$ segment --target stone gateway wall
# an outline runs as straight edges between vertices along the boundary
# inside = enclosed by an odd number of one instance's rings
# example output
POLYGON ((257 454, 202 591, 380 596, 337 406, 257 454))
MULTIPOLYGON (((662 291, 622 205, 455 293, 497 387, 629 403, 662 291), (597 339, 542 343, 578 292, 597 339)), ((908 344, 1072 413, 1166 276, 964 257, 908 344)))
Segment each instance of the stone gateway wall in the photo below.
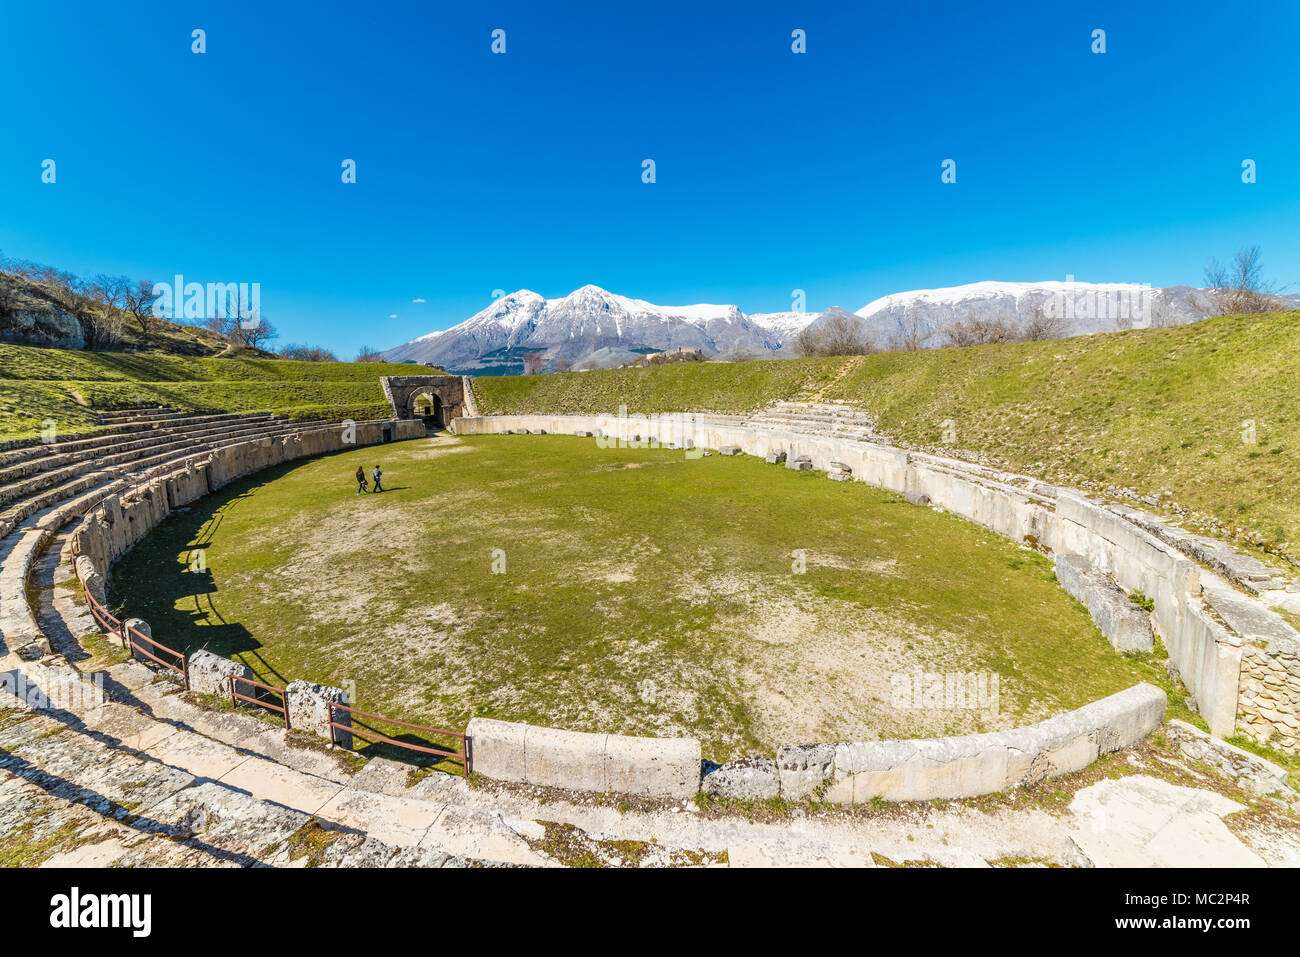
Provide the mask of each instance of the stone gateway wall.
POLYGON ((381 377, 381 385, 397 419, 411 419, 414 415, 414 402, 419 395, 424 394, 438 398, 442 406, 442 419, 445 424, 462 416, 478 414, 467 377, 451 375, 435 376, 391 376, 381 377))
POLYGON ((748 758, 703 770, 700 743, 692 738, 645 738, 575 732, 482 718, 472 719, 468 727, 474 771, 494 779, 601 793, 620 793, 675 799, 689 798, 701 788, 715 796, 752 801, 780 797, 797 801, 814 795, 828 803, 859 804, 878 798, 895 802, 970 797, 1005 791, 1085 768, 1100 755, 1133 746, 1162 723, 1167 703, 1163 690, 1141 683, 1122 692, 1037 724, 1001 732, 932 739, 782 746, 776 759, 748 758))
POLYGON ((1243 649, 1237 719, 1238 728, 1259 743, 1292 753, 1300 749, 1300 648, 1295 641, 1272 641, 1265 649, 1249 644, 1243 649))
POLYGON ((689 738, 650 738, 576 732, 475 717, 468 725, 473 771, 494 779, 600 793, 619 793, 671 799, 689 798, 699 790, 702 761, 700 741, 689 738))

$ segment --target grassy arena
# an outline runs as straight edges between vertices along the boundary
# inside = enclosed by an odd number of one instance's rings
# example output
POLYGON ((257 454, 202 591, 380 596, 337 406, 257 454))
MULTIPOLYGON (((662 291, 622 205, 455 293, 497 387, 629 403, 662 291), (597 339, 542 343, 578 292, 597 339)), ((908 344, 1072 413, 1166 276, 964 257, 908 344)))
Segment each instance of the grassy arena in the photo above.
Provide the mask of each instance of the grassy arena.
POLYGON ((408 720, 458 728, 475 714, 590 731, 700 736, 710 758, 721 760, 805 741, 963 733, 1035 721, 1163 673, 1153 662, 1124 658, 1111 649, 1082 608, 1057 587, 1048 559, 973 525, 857 483, 832 483, 822 473, 796 473, 746 456, 687 459, 681 451, 598 448, 594 440, 560 436, 441 437, 339 454, 262 473, 173 516, 115 567, 110 603, 150 621, 156 638, 189 651, 204 647, 246 661, 261 679, 278 685, 295 678, 355 686, 360 707, 408 720), (998 675, 996 709, 900 708, 891 675, 925 673, 998 675), (357 497, 351 473, 380 463, 387 493, 357 497))

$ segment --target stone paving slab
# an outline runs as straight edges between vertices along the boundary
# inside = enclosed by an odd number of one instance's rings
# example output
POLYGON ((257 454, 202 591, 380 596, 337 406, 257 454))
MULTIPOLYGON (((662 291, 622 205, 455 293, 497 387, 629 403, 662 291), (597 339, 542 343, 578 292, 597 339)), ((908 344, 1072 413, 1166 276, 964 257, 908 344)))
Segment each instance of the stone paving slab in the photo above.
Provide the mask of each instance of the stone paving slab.
POLYGON ((155 720, 134 709, 120 704, 108 703, 101 708, 84 714, 85 727, 108 740, 108 744, 133 750, 150 752, 161 742, 178 731, 175 727, 155 720))
POLYGON ((0 829, 12 851, 14 842, 39 842, 52 840, 61 833, 69 838, 56 846, 67 850, 57 851, 38 865, 44 867, 73 866, 201 866, 209 863, 201 853, 134 830, 123 824, 100 816, 89 808, 58 798, 22 777, 0 770, 0 829))
POLYGON ((386 844, 400 847, 419 845, 447 809, 440 805, 347 788, 338 793, 316 812, 320 818, 362 831, 386 844))
MULTIPOLYGON (((341 784, 348 784, 353 774, 341 765, 338 752, 320 751, 290 744, 284 730, 261 724, 263 730, 257 734, 240 737, 235 741, 237 747, 258 756, 308 774, 341 784)), ((222 740, 229 740, 223 736, 217 735, 222 740)))
POLYGON ((392 796, 406 796, 419 799, 421 795, 405 793, 409 790, 406 783, 412 770, 412 766, 382 758, 373 758, 347 782, 349 787, 355 790, 392 796))
POLYGON ((284 841, 310 821, 311 816, 301 811, 258 799, 210 780, 174 794, 150 809, 150 817, 172 838, 193 847, 204 848, 232 860, 242 857, 261 859, 272 855, 284 841))
POLYGON ((107 677, 105 682, 106 688, 112 687, 116 690, 123 690, 135 694, 156 681, 158 677, 154 671, 138 661, 130 661, 113 665, 103 669, 107 677))
POLYGON ((554 862, 533 850, 518 832, 507 826, 499 813, 464 807, 447 806, 421 843, 421 847, 434 848, 456 855, 528 866, 554 866, 554 862))
POLYGON ((1262 867, 1265 861, 1244 845, 1227 829, 1222 817, 1243 809, 1242 805, 1216 793, 1174 785, 1164 780, 1143 775, 1102 781, 1079 792, 1068 807, 1077 820, 1071 832, 1072 839, 1096 867, 1262 867))
POLYGON ((221 784, 243 791, 256 798, 314 814, 343 790, 342 785, 294 770, 263 758, 251 757, 219 779, 221 784))
POLYGON ((252 759, 229 745, 209 739, 192 731, 176 730, 174 734, 168 736, 150 749, 150 756, 161 762, 183 768, 201 780, 219 780, 239 766, 252 759))
POLYGON ((193 783, 193 776, 184 771, 135 757, 126 752, 108 749, 85 735, 68 730, 56 735, 38 738, 0 755, 0 766, 32 781, 56 796, 83 804, 102 815, 116 817, 135 812, 193 783))
POLYGON ((56 733, 67 728, 65 723, 48 715, 33 713, 29 713, 12 718, 0 725, 0 749, 10 751, 47 734, 56 733))

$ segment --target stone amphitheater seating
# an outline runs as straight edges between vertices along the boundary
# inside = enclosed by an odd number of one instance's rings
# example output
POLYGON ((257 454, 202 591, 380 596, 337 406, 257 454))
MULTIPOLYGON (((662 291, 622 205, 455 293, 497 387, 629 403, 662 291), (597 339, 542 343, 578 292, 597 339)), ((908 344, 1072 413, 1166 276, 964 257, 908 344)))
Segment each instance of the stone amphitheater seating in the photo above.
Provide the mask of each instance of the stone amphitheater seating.
POLYGON ((797 433, 887 443, 874 429, 874 425, 868 413, 846 403, 790 400, 772 403, 754 415, 744 418, 740 424, 746 427, 774 429, 797 433))
POLYGON ((235 414, 190 414, 154 408, 99 413, 105 434, 7 449, 0 453, 0 643, 9 644, 19 635, 27 637, 34 631, 26 598, 26 575, 48 537, 107 497, 143 480, 180 469, 223 448, 253 439, 277 437, 324 425, 323 421, 293 422, 265 413, 235 414))
MULTIPOLYGON (((14 727, 6 717, 15 700, 0 684, 0 827, 12 811, 5 793, 26 787, 20 808, 85 793, 57 811, 66 817, 128 798, 122 784, 147 776, 156 836, 186 841, 194 819, 202 820, 203 842, 245 862, 283 863, 282 840, 316 816, 354 831, 337 849, 337 863, 463 864, 469 859, 537 863, 536 853, 490 809, 461 808, 464 781, 427 779, 413 786, 403 768, 377 758, 354 776, 318 753, 288 748, 284 737, 248 715, 208 714, 176 695, 176 686, 136 660, 105 668, 114 688, 110 702, 75 715, 46 707, 14 727)), ((287 423, 268 415, 189 415, 155 409, 103 415, 104 434, 0 452, 0 664, 53 685, 86 686, 88 676, 68 665, 81 650, 77 637, 97 629, 70 595, 85 561, 101 573, 170 511, 242 475, 289 458, 286 447, 256 440, 285 436, 294 458, 339 448, 338 436, 320 423, 287 423), (35 568, 35 604, 29 605, 29 575, 35 568), (63 559, 76 550, 76 570, 63 559), (63 526, 86 514, 76 530, 63 526)), ((1165 694, 1144 684, 1040 724, 999 734, 898 742, 841 743, 783 748, 776 759, 745 759, 731 769, 748 780, 761 760, 769 791, 798 797, 809 781, 833 782, 832 800, 857 804, 880 795, 896 801, 985 793, 1032 779, 1043 754, 1055 774, 1087 765, 1099 753, 1127 747, 1148 733, 1164 716, 1165 694)), ((679 447, 696 428, 708 430, 706 448, 730 447, 761 457, 777 447, 816 460, 816 468, 887 482, 905 473, 908 497, 951 499, 956 512, 999 529, 1027 509, 1044 511, 1040 518, 1108 537, 1117 573, 1138 567, 1124 549, 1154 551, 1165 564, 1176 559, 1119 522, 1121 516, 1028 478, 929 455, 883 448, 866 415, 834 403, 784 402, 747 416, 700 413, 661 417, 651 431, 679 447)), ((585 734, 474 719, 475 768, 500 780, 684 799, 699 786, 700 742, 585 734)), ((515 431, 625 437, 650 426, 603 417, 511 416, 458 420, 457 432, 515 431)), ((160 863, 168 852, 161 840, 147 860, 160 863)), ((375 427, 364 442, 386 441, 375 427)), ((1078 545, 1062 532, 1061 545, 1078 545)))
MULTIPOLYGON (((176 687, 136 660, 89 674, 73 664, 88 657, 78 639, 100 629, 74 598, 78 582, 66 549, 81 517, 102 502, 161 476, 196 474, 193 466, 238 443, 294 435, 303 451, 337 447, 333 426, 323 421, 290 422, 268 414, 185 414, 158 408, 101 413, 101 433, 0 450, 0 831, 35 820, 97 832, 101 851, 75 852, 61 863, 200 865, 289 864, 292 858, 286 839, 315 820, 303 807, 319 808, 321 795, 349 795, 328 817, 347 832, 331 843, 326 857, 338 865, 455 867, 509 857, 459 854, 480 846, 450 837, 433 846, 408 840, 414 821, 443 810, 440 803, 413 809, 411 801, 366 792, 328 756, 267 754, 266 724, 251 716, 219 715, 201 729, 203 711, 167 719, 176 687), (145 803, 150 815, 137 821, 126 809, 145 803), (45 705, 32 705, 32 687, 40 689, 45 705), (387 826, 363 826, 370 815, 383 819, 387 826), (224 767, 236 782, 219 782, 224 767), (334 442, 310 440, 327 433, 334 442)), ((487 834, 491 823, 485 813, 477 831, 487 834)), ((398 437, 410 437, 414 429, 394 429, 398 437)))

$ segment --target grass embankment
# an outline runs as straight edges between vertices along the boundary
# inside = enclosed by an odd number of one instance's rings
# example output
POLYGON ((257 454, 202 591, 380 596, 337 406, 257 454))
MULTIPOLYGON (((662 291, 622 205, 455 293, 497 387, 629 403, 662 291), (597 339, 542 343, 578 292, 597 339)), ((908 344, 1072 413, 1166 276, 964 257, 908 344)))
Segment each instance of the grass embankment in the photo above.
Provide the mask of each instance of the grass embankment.
POLYGON ((767 399, 787 398, 804 388, 824 389, 824 398, 853 401, 874 413, 883 431, 903 443, 940 447, 947 419, 956 429, 956 448, 991 454, 1016 469, 1075 485, 1130 487, 1145 496, 1167 491, 1175 502, 1223 524, 1210 530, 1300 560, 1300 312, 1212 319, 1176 328, 1139 330, 1052 341, 873 355, 864 359, 764 361, 731 366, 710 364, 475 380, 476 397, 483 411, 613 412, 623 403, 634 413, 754 407, 767 399))
POLYGON ((793 742, 952 733, 1012 726, 1073 708, 1141 681, 1164 679, 1159 663, 1126 659, 1111 649, 1082 608, 1057 586, 1049 560, 983 529, 857 483, 836 483, 742 457, 689 458, 667 450, 609 450, 575 437, 474 436, 364 449, 288 466, 235 485, 170 518, 115 567, 110 603, 148 620, 159 640, 189 651, 202 647, 240 658, 275 686, 297 678, 355 687, 361 708, 420 723, 457 729, 476 714, 589 731, 702 737, 707 755, 720 760, 793 742), (965 699, 907 700, 918 674, 962 676, 965 699), (358 497, 350 475, 379 461, 388 493, 358 497))
POLYGON ((683 411, 709 411, 721 413, 747 413, 773 400, 792 399, 807 389, 826 386, 845 359, 811 359, 769 360, 734 363, 676 363, 650 367, 539 375, 474 378, 474 394, 483 413, 522 413, 537 412, 613 414, 624 404, 632 414, 683 411))
POLYGON ((60 432, 90 431, 95 427, 92 410, 158 403, 180 411, 209 412, 271 411, 289 418, 375 418, 391 414, 378 379, 384 375, 434 374, 437 370, 408 364, 324 363, 244 357, 186 357, 163 354, 82 352, 0 344, 0 441, 38 436, 44 420, 52 419, 60 432))

